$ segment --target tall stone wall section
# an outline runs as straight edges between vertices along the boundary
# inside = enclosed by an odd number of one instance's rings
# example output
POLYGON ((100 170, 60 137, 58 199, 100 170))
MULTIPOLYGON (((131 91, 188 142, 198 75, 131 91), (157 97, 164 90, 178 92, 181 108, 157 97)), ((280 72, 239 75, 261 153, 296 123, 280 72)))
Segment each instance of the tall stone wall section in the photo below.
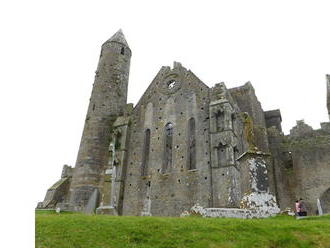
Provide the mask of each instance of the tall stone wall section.
POLYGON ((157 75, 133 111, 131 122, 131 129, 124 197, 123 215, 143 215, 178 216, 185 210, 190 209, 194 204, 199 203, 206 207, 210 205, 212 200, 211 187, 209 139, 209 114, 208 110, 209 98, 209 88, 203 83, 191 72, 182 67, 179 63, 175 63, 173 68, 163 67, 157 75), (195 124, 195 144, 189 143, 189 122, 193 117, 195 124), (195 167, 189 168, 189 154, 188 145, 195 145, 195 167), (171 148, 166 143, 166 128, 170 122, 172 137, 171 148), (150 130, 150 143, 149 150, 145 151, 145 140, 146 130, 150 130), (164 166, 166 159, 165 150, 171 153, 172 163, 164 166), (146 162, 142 155, 149 151, 149 159, 147 166, 142 173, 142 168, 146 162))
MULTIPOLYGON (((267 127, 270 123, 267 124, 266 117, 269 117, 269 114, 265 116, 265 112, 264 112, 260 103, 255 93, 255 91, 251 83, 247 82, 243 86, 229 89, 230 94, 236 102, 239 107, 241 111, 246 113, 249 115, 244 115, 244 126, 243 139, 247 140, 249 144, 247 150, 256 150, 264 152, 269 153, 269 146, 267 134, 267 127)), ((267 163, 267 167, 269 184, 270 192, 275 195, 276 193, 276 185, 274 172, 274 168, 272 163, 267 163)))
POLYGON ((292 153, 286 145, 286 138, 275 126, 268 128, 268 133, 269 145, 272 156, 272 160, 274 175, 274 181, 276 190, 275 194, 277 199, 277 201, 282 210, 286 208, 293 208, 293 204, 296 200, 295 191, 295 186, 293 166, 292 153))
POLYGON ((89 105, 85 121, 85 124, 80 145, 74 173, 70 190, 71 192, 71 203, 77 210, 82 208, 87 204, 88 200, 95 188, 100 188, 101 177, 103 168, 108 162, 109 157, 110 129, 117 116, 123 113, 123 108, 126 106, 128 81, 131 52, 127 44, 121 31, 118 31, 115 35, 102 45, 101 53, 96 73, 89 105))
POLYGON ((246 151, 247 147, 243 139, 243 124, 240 110, 223 83, 219 83, 212 88, 210 92, 209 118, 210 122, 210 142, 212 185, 213 203, 211 207, 215 208, 232 207, 239 207, 241 198, 242 197, 240 187, 240 167, 237 161, 238 157, 246 151))
POLYGON ((300 198, 304 199, 309 214, 317 214, 317 199, 320 199, 322 207, 330 210, 330 203, 329 199, 330 187, 330 129, 328 129, 328 123, 322 123, 322 128, 318 130, 314 130, 302 121, 297 121, 297 125, 290 130, 290 135, 285 136, 274 128, 268 128, 268 134, 271 151, 273 156, 276 180, 277 196, 281 209, 290 208, 294 208, 294 202, 300 198))

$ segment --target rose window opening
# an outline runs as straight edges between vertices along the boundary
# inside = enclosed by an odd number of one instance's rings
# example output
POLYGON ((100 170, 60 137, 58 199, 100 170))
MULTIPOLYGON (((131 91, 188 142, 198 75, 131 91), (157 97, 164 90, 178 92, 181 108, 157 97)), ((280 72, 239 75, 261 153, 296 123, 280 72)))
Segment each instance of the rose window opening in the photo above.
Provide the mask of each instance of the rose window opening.
POLYGON ((173 89, 177 83, 175 80, 171 80, 167 82, 168 89, 173 89))

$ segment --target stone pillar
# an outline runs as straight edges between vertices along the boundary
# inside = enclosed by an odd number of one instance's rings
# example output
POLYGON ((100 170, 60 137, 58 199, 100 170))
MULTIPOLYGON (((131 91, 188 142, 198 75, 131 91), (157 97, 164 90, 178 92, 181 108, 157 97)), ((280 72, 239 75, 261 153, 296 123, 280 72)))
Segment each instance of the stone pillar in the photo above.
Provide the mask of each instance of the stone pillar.
POLYGON ((213 196, 213 207, 238 207, 240 194, 238 190, 239 174, 235 161, 238 151, 237 147, 238 143, 235 133, 234 134, 233 122, 235 111, 227 97, 227 90, 224 84, 221 83, 214 86, 211 91, 211 101, 209 107, 210 131, 211 161, 213 196))

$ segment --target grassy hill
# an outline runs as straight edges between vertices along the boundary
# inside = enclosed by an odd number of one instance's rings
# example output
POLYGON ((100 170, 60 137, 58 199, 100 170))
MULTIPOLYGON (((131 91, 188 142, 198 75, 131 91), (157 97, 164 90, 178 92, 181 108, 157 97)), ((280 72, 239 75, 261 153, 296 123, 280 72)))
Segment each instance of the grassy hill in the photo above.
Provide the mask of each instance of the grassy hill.
POLYGON ((232 247, 273 247, 319 247, 330 248, 330 215, 319 217, 312 217, 296 221, 293 217, 282 216, 273 218, 244 220, 238 219, 216 219, 193 217, 180 218, 150 217, 120 217, 78 214, 74 213, 64 213, 58 214, 48 211, 36 211, 36 248, 113 248, 122 247, 147 248, 201 247, 205 248, 232 247))

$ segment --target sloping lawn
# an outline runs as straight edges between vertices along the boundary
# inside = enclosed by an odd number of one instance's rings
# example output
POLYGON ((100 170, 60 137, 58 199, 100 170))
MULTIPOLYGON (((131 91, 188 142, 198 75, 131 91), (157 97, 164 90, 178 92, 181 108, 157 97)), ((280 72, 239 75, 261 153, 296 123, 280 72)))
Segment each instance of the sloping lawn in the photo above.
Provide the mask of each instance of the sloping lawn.
POLYGON ((157 217, 120 217, 93 215, 86 215, 74 213, 62 213, 58 214, 48 211, 36 211, 36 248, 100 248, 133 247, 158 248, 187 247, 191 248, 198 247, 206 248, 229 247, 240 247, 244 248, 253 247, 319 247, 330 248, 330 215, 319 217, 311 217, 304 219, 296 220, 292 217, 283 216, 274 218, 245 220, 237 219, 216 219, 193 217, 179 218, 157 217))

